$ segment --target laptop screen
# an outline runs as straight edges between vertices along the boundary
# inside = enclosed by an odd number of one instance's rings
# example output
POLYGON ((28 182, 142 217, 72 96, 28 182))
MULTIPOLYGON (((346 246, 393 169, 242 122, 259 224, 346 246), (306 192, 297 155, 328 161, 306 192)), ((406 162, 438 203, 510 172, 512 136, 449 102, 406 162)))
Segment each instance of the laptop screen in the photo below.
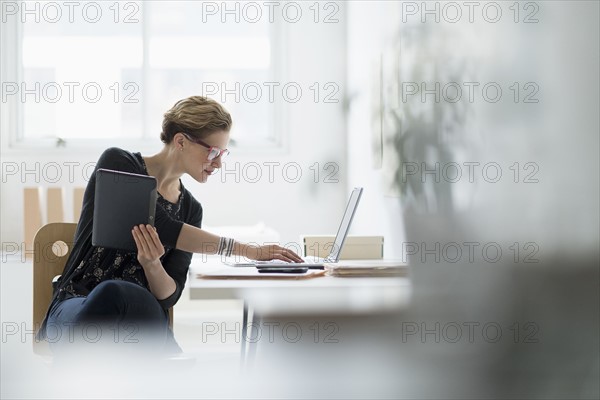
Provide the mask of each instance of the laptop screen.
POLYGON ((339 256, 345 240, 350 228, 351 223, 354 215, 362 193, 363 188, 355 188, 352 192, 340 226, 337 233, 332 249, 326 260, 332 262, 336 262, 339 260, 339 256))

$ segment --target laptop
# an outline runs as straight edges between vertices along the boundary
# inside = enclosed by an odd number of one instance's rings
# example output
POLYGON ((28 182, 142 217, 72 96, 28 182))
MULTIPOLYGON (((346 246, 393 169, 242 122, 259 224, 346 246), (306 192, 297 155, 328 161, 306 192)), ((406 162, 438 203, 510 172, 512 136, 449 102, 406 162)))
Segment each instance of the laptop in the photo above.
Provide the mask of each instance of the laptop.
POLYGON ((95 246, 137 252, 137 247, 131 231, 135 225, 144 224, 154 225, 157 194, 157 183, 155 177, 99 168, 96 173, 92 236, 92 245, 95 246))
POLYGON ((300 268, 304 267, 310 269, 324 269, 324 263, 335 263, 339 261, 340 254, 349 231, 355 213, 362 194, 363 188, 357 187, 352 191, 344 214, 336 236, 330 253, 326 258, 314 257, 313 256, 303 257, 304 263, 293 263, 280 260, 262 261, 256 261, 251 263, 260 269, 263 268, 288 266, 290 268, 300 268))

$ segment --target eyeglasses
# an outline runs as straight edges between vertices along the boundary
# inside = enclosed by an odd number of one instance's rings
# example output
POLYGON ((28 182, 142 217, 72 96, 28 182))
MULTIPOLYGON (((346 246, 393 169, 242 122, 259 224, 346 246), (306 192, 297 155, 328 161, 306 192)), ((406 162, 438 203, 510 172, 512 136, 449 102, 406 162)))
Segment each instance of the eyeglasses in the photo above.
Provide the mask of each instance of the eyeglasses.
POLYGON ((199 144, 208 149, 208 153, 207 160, 211 161, 219 157, 225 157, 230 153, 228 149, 221 149, 217 147, 208 144, 199 139, 192 137, 185 132, 181 132, 187 139, 194 143, 199 144))

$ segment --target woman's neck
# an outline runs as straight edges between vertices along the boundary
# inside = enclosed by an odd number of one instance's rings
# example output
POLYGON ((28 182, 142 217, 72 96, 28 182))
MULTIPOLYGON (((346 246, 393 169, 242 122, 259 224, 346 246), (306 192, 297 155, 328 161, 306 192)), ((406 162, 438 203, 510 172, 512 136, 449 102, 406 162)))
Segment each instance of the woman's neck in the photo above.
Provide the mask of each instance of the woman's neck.
POLYGON ((154 176, 157 180, 157 189, 159 193, 164 194, 177 193, 180 188, 179 180, 183 172, 179 165, 178 159, 176 155, 176 151, 169 146, 165 146, 160 152, 154 155, 146 157, 143 157, 146 165, 147 171, 150 176, 154 176))

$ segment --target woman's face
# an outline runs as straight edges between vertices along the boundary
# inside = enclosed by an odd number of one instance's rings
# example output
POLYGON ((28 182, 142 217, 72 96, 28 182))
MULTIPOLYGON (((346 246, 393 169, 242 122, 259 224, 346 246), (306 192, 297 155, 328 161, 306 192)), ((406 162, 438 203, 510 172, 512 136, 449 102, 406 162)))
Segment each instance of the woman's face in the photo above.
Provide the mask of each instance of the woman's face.
POLYGON ((184 166, 185 172, 198 182, 202 183, 206 182, 209 176, 215 173, 215 170, 221 168, 221 164, 223 156, 222 154, 209 161, 211 150, 207 146, 216 148, 213 153, 218 152, 218 148, 222 150, 227 149, 229 141, 229 132, 225 131, 219 131, 211 134, 202 140, 202 144, 195 142, 193 137, 184 135, 176 142, 183 146, 183 150, 179 149, 181 154, 181 158, 184 166))

